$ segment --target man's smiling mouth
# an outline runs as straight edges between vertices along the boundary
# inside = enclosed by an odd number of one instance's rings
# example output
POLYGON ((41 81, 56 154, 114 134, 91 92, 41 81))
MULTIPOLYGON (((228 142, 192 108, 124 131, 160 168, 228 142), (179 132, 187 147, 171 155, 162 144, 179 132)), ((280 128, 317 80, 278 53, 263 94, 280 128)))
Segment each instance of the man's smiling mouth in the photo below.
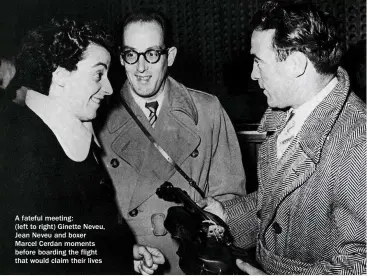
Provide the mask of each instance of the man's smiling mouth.
POLYGON ((140 82, 148 82, 150 80, 151 76, 140 76, 136 75, 137 80, 140 82))

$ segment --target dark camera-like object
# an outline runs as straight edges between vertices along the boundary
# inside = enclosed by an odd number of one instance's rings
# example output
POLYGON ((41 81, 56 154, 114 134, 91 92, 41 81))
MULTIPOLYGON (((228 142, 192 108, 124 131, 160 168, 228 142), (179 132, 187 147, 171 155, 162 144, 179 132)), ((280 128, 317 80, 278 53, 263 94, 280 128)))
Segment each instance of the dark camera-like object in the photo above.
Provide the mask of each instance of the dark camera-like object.
POLYGON ((178 240, 180 245, 177 253, 179 257, 179 266, 185 274, 194 275, 218 275, 225 274, 229 275, 244 274, 236 265, 235 260, 239 258, 252 264, 256 263, 254 257, 246 251, 237 247, 232 244, 232 237, 228 227, 224 221, 217 216, 203 210, 193 202, 186 192, 178 188, 173 187, 172 183, 166 182, 157 190, 157 195, 164 200, 183 204, 183 206, 174 206, 169 208, 165 219, 164 226, 174 239, 178 240))

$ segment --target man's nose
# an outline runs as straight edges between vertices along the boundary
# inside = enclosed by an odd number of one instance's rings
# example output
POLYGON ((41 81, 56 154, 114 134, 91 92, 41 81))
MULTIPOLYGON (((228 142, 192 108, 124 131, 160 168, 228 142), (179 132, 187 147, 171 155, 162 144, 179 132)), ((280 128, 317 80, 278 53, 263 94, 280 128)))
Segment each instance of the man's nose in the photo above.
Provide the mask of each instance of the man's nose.
POLYGON ((113 91, 110 81, 107 79, 106 79, 103 86, 103 92, 104 90, 105 94, 110 95, 114 92, 113 91))
POLYGON ((143 72, 147 69, 146 68, 147 63, 143 55, 141 55, 138 60, 137 63, 137 69, 139 72, 143 72))
POLYGON ((253 65, 253 66, 251 74, 251 79, 254 80, 258 80, 260 78, 259 71, 258 67, 257 66, 254 62, 253 65))

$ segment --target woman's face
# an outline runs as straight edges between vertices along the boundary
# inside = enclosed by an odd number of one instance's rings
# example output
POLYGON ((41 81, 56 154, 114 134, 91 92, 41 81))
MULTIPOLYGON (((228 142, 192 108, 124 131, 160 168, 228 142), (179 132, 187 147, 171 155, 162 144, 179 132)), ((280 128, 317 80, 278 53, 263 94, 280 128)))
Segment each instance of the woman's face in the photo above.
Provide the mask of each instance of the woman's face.
POLYGON ((91 43, 86 49, 83 55, 83 59, 77 63, 77 69, 68 73, 65 78, 64 85, 61 97, 63 102, 72 114, 82 121, 89 121, 95 118, 98 109, 104 97, 113 93, 112 88, 107 76, 111 60, 111 57, 108 51, 104 47, 91 43))

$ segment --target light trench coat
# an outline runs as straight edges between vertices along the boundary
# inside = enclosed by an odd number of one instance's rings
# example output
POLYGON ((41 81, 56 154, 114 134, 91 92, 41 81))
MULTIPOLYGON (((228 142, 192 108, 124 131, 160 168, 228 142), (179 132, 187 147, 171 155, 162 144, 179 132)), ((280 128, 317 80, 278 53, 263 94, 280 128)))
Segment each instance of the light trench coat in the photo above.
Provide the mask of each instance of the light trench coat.
MULTIPOLYGON (((235 131, 226 113, 216 97, 206 93, 189 89, 169 77, 166 82, 168 93, 164 100, 154 128, 152 128, 143 112, 133 99, 126 82, 122 89, 121 96, 158 143, 183 170, 187 175, 191 177, 206 194, 220 199, 227 199, 245 194, 245 177, 240 150, 235 131)), ((167 213, 167 209, 176 204, 159 199, 155 193, 157 189, 166 181, 171 182, 174 186, 185 190, 195 202, 202 198, 161 154, 148 139, 120 103, 110 113, 105 124, 98 136, 104 151, 103 161, 112 179, 115 188, 120 209, 123 216, 131 227, 137 238, 138 242, 156 247, 162 250, 168 260, 170 268, 163 273, 182 274, 178 266, 177 245, 169 233, 164 235, 163 221, 167 213)))

